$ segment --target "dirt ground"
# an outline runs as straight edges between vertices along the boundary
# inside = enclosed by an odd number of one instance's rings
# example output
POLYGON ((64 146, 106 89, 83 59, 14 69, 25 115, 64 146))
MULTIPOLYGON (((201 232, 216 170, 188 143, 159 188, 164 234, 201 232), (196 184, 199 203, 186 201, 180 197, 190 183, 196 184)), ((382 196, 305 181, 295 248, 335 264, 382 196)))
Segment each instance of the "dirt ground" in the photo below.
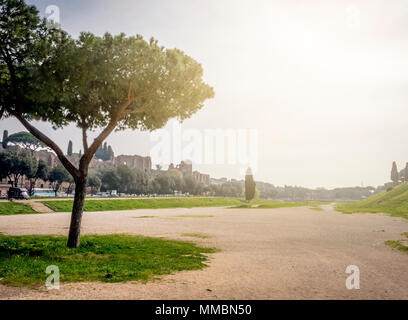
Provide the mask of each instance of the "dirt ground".
MULTIPOLYGON (((252 209, 204 208, 145 210, 106 212, 89 212, 84 214, 82 234, 128 233, 193 241, 201 245, 219 248, 221 252, 210 255, 209 267, 198 271, 185 271, 162 277, 156 281, 145 284, 137 282, 107 284, 103 283, 83 283, 61 284, 60 290, 47 291, 45 286, 36 290, 0 286, 0 299, 408 299, 408 255, 384 245, 384 241, 402 239, 401 232, 408 232, 408 224, 400 219, 378 214, 342 214, 333 210, 331 206, 325 206, 323 212, 308 208, 252 209), (348 290, 345 284, 347 276, 346 268, 350 265, 358 266, 360 271, 360 290, 348 290), (206 239, 187 237, 184 233, 197 233, 211 236, 206 239), (211 217, 176 217, 181 215, 194 215, 211 217), (155 216, 155 218, 135 218, 144 216, 155 216)), ((33 215, 0 216, 0 232, 13 235, 36 234, 68 234, 69 213, 50 213, 33 215)), ((44 272, 44 282, 47 276, 44 272)))

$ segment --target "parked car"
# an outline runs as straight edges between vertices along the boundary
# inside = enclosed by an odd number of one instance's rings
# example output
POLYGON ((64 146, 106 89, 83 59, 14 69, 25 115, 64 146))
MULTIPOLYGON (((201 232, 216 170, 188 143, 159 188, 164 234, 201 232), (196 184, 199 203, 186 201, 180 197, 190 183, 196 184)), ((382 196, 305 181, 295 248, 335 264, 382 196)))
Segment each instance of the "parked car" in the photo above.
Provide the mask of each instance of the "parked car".
POLYGON ((20 199, 27 200, 30 198, 29 196, 26 188, 20 188, 10 187, 7 193, 8 200, 9 199, 20 199))
POLYGON ((119 197, 119 195, 117 191, 118 190, 112 190, 109 192, 108 190, 108 193, 110 193, 110 197, 119 197))

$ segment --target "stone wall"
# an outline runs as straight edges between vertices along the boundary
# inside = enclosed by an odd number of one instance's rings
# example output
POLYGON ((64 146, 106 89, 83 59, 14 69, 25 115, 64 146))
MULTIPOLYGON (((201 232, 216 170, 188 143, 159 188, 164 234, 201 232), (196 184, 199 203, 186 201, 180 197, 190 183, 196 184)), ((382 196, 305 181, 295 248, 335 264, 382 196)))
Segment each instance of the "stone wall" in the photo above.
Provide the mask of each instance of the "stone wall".
POLYGON ((136 168, 150 175, 152 170, 152 162, 150 157, 144 157, 136 155, 120 155, 116 157, 115 157, 113 161, 113 165, 116 166, 122 165, 126 165, 132 168, 136 168))
POLYGON ((195 180, 201 183, 202 183, 207 186, 210 185, 210 175, 208 174, 203 174, 197 171, 194 171, 192 174, 195 180))

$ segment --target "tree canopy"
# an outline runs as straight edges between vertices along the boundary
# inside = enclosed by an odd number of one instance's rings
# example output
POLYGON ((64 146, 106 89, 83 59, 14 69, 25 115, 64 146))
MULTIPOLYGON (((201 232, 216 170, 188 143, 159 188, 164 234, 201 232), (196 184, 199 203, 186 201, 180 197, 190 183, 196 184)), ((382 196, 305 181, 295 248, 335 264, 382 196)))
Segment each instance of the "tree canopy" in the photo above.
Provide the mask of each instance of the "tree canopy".
POLYGON ((104 144, 99 147, 95 153, 95 158, 100 159, 104 161, 111 160, 114 158, 114 153, 112 148, 109 144, 109 147, 106 141, 104 144))
POLYGON ((76 188, 68 244, 72 247, 79 247, 79 231, 83 209, 89 164, 103 141, 115 130, 133 129, 154 130, 163 127, 169 119, 176 118, 181 121, 187 119, 203 107, 204 101, 214 96, 213 89, 204 82, 202 66, 179 49, 166 49, 153 38, 146 42, 141 35, 132 36, 106 34, 100 37, 88 32, 81 33, 78 39, 74 39, 56 26, 52 27, 39 17, 38 11, 34 6, 26 5, 23 0, 0 0, 0 118, 12 116, 18 119, 27 130, 55 152, 63 166, 69 171, 76 183, 76 188), (49 137, 32 125, 31 120, 42 120, 51 124, 55 128, 62 128, 70 124, 76 125, 82 132, 83 151, 78 166, 71 163, 59 146, 49 137), (89 130, 99 130, 97 137, 89 144, 87 135, 89 130))
POLYGON ((199 110, 206 99, 213 97, 213 89, 202 81, 203 71, 201 65, 178 49, 167 49, 159 45, 156 40, 145 41, 142 36, 112 35, 108 33, 101 37, 88 33, 81 33, 78 39, 73 39, 63 31, 57 28, 47 28, 45 21, 39 18, 37 9, 17 0, 0 0, 1 53, 0 66, 2 75, 0 83, 0 93, 1 115, 6 116, 16 116, 33 134, 56 152, 61 161, 74 176, 78 173, 74 167, 68 163, 61 151, 55 143, 33 128, 28 121, 34 119, 40 119, 48 122, 57 128, 73 123, 83 130, 84 162, 89 163, 93 155, 106 137, 114 130, 132 129, 153 130, 160 128, 171 118, 186 119, 199 110), (89 147, 86 139, 86 131, 102 129, 101 133, 89 147))
POLYGON ((12 143, 26 150, 31 151, 36 151, 41 148, 45 147, 44 143, 42 142, 30 133, 28 132, 18 132, 7 137, 4 142, 7 146, 8 143, 12 143))
POLYGON ((34 158, 26 151, 18 152, 13 150, 9 151, 0 152, 0 178, 8 177, 9 181, 13 181, 13 186, 17 187, 20 179, 24 176, 30 179, 30 178, 34 177, 37 170, 38 164, 37 160, 34 158))

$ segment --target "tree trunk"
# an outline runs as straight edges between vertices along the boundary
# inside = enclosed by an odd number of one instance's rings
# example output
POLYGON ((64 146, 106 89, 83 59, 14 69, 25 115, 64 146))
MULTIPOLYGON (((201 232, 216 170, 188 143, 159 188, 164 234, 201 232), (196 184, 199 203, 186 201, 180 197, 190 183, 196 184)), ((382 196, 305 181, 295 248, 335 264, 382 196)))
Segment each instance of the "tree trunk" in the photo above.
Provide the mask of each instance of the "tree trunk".
POLYGON ((75 182, 75 194, 73 207, 72 211, 70 227, 67 246, 70 248, 78 248, 80 243, 80 230, 82 217, 83 213, 86 189, 87 179, 86 175, 82 174, 75 182))

